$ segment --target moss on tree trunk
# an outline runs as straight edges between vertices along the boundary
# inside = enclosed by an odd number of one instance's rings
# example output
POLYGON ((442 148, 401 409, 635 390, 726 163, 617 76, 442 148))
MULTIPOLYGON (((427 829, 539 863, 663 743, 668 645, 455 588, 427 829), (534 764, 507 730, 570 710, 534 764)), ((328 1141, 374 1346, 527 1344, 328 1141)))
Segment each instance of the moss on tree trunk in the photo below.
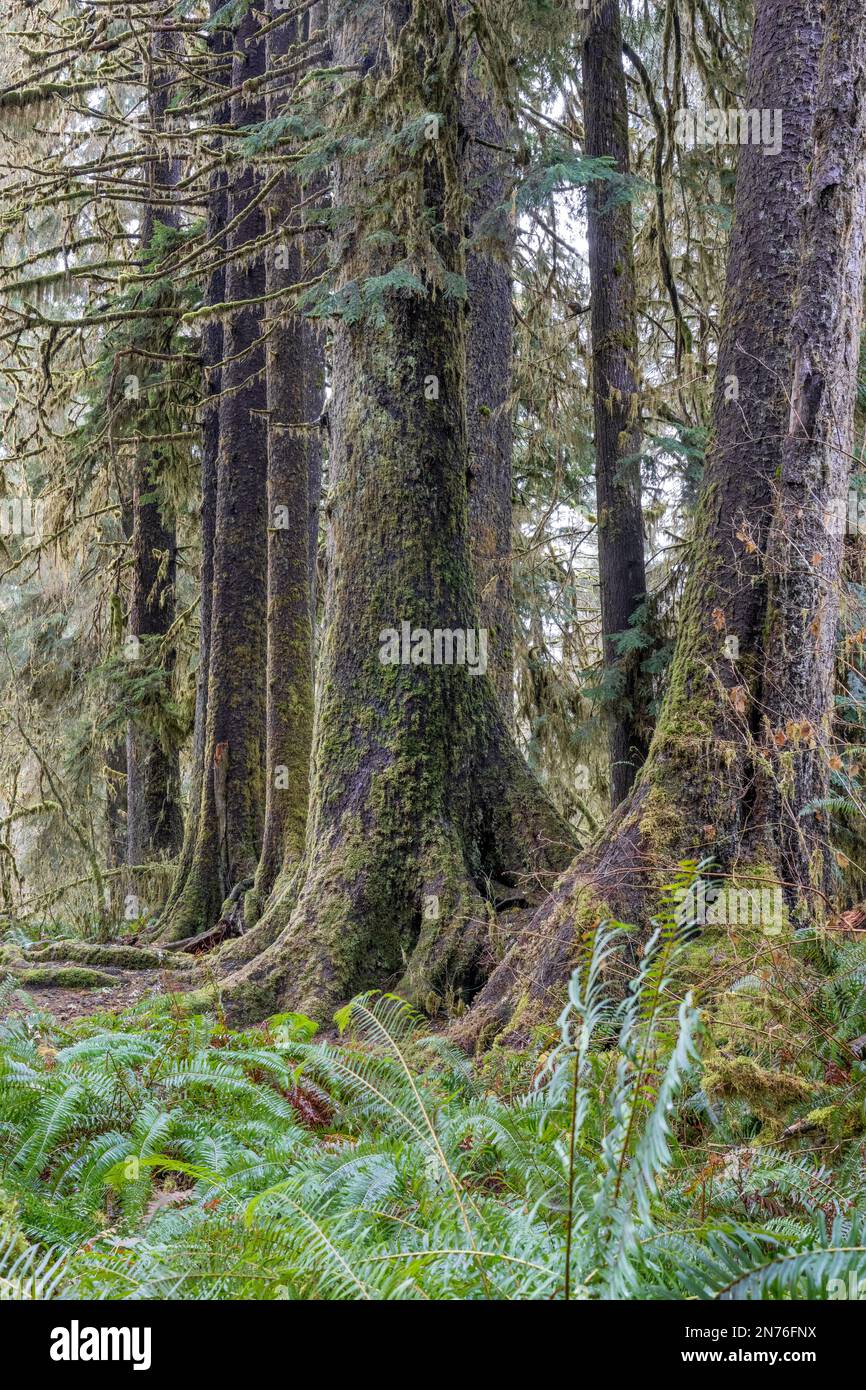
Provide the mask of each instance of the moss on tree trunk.
MULTIPOLYGON (((135 456, 132 484, 132 549, 129 634, 149 644, 144 654, 151 660, 157 656, 170 682, 176 653, 168 643, 175 616, 176 546, 175 522, 163 488, 166 463, 165 449, 139 444, 135 456)), ((174 857, 182 838, 178 748, 165 735, 159 709, 138 708, 127 726, 126 753, 127 864, 139 865, 154 859, 174 857)), ((179 162, 156 149, 148 169, 149 198, 142 217, 141 240, 143 250, 149 250, 159 222, 175 228, 179 221, 171 206, 154 212, 154 203, 169 200, 179 175, 179 162)), ((155 132, 163 128, 172 82, 170 67, 148 93, 148 118, 155 132)), ((169 351, 173 327, 170 319, 155 320, 151 346, 157 352, 169 351)), ((172 35, 156 35, 151 42, 154 60, 170 61, 174 48, 172 35)), ((142 392, 144 418, 159 420, 165 397, 159 393, 142 392)), ((147 370, 145 360, 135 369, 142 374, 147 370)), ((142 432, 158 434, 158 428, 142 432)))
MULTIPOLYGON (((201 352, 202 372, 200 545, 199 624, 198 664, 196 671, 196 696, 187 812, 180 858, 161 921, 170 936, 173 913, 180 898, 195 857, 205 760, 208 683, 213 586, 213 559, 216 522, 217 462, 219 447, 219 401, 221 386, 224 337, 222 321, 215 318, 206 320, 202 330, 201 352)), ((221 233, 228 218, 228 176, 223 168, 210 175, 207 212, 207 241, 213 244, 217 264, 208 271, 205 298, 210 307, 225 302, 225 240, 221 233)), ((213 60, 211 79, 228 89, 230 84, 232 36, 228 31, 217 27, 208 37, 208 47, 213 60)), ((214 125, 228 125, 231 107, 227 101, 214 109, 214 125)), ((220 8, 219 0, 211 0, 211 15, 220 8)))
MULTIPOLYGON (((266 259, 266 287, 272 307, 266 316, 268 479, 268 568, 265 822, 262 847, 254 883, 243 906, 247 925, 257 921, 278 881, 290 878, 303 854, 309 794, 309 777, 313 724, 313 642, 316 551, 311 543, 310 512, 318 507, 317 489, 321 471, 319 420, 323 403, 322 344, 320 330, 277 294, 305 280, 305 240, 295 231, 301 223, 302 186, 287 173, 269 197, 267 213, 271 228, 285 228, 285 239, 269 246, 266 259)), ((309 17, 274 28, 266 36, 269 69, 309 40, 309 17)), ((287 106, 284 88, 267 97, 268 118, 273 120, 287 106)), ((282 902, 282 881, 276 897, 282 902)))
MULTIPOLYGON (((334 256, 340 275, 334 302, 344 310, 335 320, 329 511, 333 560, 317 700, 313 787, 307 847, 290 921, 271 946, 224 982, 224 998, 230 1014, 262 1015, 285 1004, 320 1015, 361 988, 394 986, 430 1009, 469 1000, 494 962, 494 907, 504 885, 522 884, 530 897, 568 857, 573 836, 544 797, 509 739, 491 678, 476 664, 433 662, 433 633, 477 637, 478 613, 468 533, 463 201, 458 159, 459 44, 454 4, 385 6, 388 62, 354 89, 354 113, 377 135, 363 154, 342 159, 336 196, 351 213, 334 256), (407 154, 386 137, 426 111, 439 114, 435 128, 407 154), (413 279, 406 288, 379 289, 396 260, 413 279), (373 233, 384 221, 397 240, 386 252, 373 233), (385 186, 392 196, 387 209, 373 203, 385 186)), ((354 11, 335 36, 335 60, 369 68, 381 51, 382 33, 371 11, 354 11)))
POLYGON ((768 592, 763 683, 761 742, 756 822, 776 833, 780 871, 792 911, 804 922, 822 918, 836 868, 828 835, 829 814, 816 805, 827 798, 835 745, 833 725, 835 661, 850 477, 863 310, 864 242, 866 231, 866 19, 860 0, 833 0, 827 7, 828 36, 822 54, 810 187, 793 332, 794 359, 788 423, 766 556, 768 592))
POLYGON ((489 667, 507 726, 512 725, 514 701, 512 542, 512 278, 510 262, 514 243, 514 224, 508 196, 507 169, 500 147, 508 147, 508 122, 500 99, 488 90, 474 49, 465 68, 460 117, 464 128, 463 169, 470 237, 466 268, 469 313, 466 327, 470 542, 481 626, 487 630, 489 667))
MULTIPOLYGON (((608 177, 590 182, 587 191, 587 226, 591 292, 592 372, 600 598, 607 701, 611 802, 615 808, 628 793, 648 748, 648 687, 641 671, 641 649, 620 652, 617 639, 628 633, 632 619, 647 599, 639 454, 642 435, 638 418, 636 292, 630 204, 608 177)), ((585 157, 612 160, 616 176, 622 180, 629 175, 629 139, 619 0, 604 0, 588 15, 582 59, 585 157)))
POLYGON ((767 599, 764 558, 789 411, 793 303, 799 269, 803 207, 812 142, 814 102, 823 28, 820 4, 795 0, 759 0, 750 61, 746 107, 784 111, 782 151, 769 158, 759 146, 744 146, 740 153, 713 413, 714 427, 700 492, 674 662, 648 756, 634 787, 593 847, 573 864, 490 979, 460 1031, 461 1040, 475 1046, 497 1035, 523 1038, 537 1019, 556 1017, 584 929, 607 916, 646 926, 659 888, 680 861, 713 856, 722 871, 753 866, 756 880, 776 871, 766 864, 766 839, 754 833, 755 733, 759 725, 767 599))
MULTIPOLYGON (((219 437, 207 696, 203 762, 198 804, 190 808, 195 821, 195 842, 183 883, 162 920, 161 940, 181 940, 213 925, 228 894, 252 883, 261 844, 264 795, 265 633, 267 556, 265 391, 261 301, 266 284, 262 252, 250 254, 249 246, 265 232, 262 204, 251 205, 262 177, 246 166, 232 177, 228 198, 229 216, 236 221, 226 238, 225 302, 236 305, 224 318, 223 365, 220 384, 219 437)), ((265 48, 255 13, 246 14, 235 37, 232 79, 231 123, 235 128, 264 119, 264 104, 256 89, 251 99, 242 84, 264 72, 265 48)))

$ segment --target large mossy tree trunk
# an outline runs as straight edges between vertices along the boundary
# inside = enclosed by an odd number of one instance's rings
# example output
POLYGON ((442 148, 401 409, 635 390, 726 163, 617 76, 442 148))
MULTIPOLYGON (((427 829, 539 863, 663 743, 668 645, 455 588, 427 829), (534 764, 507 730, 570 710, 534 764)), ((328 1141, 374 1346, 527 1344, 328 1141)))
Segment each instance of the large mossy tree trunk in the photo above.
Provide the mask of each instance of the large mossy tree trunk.
MULTIPOLYGON (((158 661, 170 685, 175 654, 169 643, 175 615, 176 547, 175 521, 165 493, 166 454, 157 443, 138 444, 132 472, 131 592, 128 631, 139 643, 139 659, 149 664, 158 661)), ((133 867, 158 859, 174 857, 180 847, 182 830, 178 749, 164 734, 158 710, 144 706, 130 718, 127 729, 127 863, 133 867)), ((142 250, 148 252, 159 224, 177 228, 178 218, 168 203, 179 175, 179 164, 155 144, 147 168, 149 199, 144 208, 141 223, 142 250)), ((158 139, 163 127, 175 76, 172 67, 173 35, 160 34, 153 38, 149 54, 147 118, 158 139)), ((138 369, 145 379, 138 386, 142 398, 141 433, 152 439, 159 434, 164 402, 159 380, 148 380, 146 357, 138 369)), ((170 320, 157 321, 149 347, 157 353, 170 353, 172 325, 170 320)))
POLYGON ((572 835, 539 790, 508 737, 491 677, 466 663, 432 664, 433 631, 477 637, 478 613, 468 534, 463 201, 458 144, 461 48, 454 0, 435 5, 386 3, 383 14, 368 6, 343 13, 333 35, 334 63, 361 69, 344 93, 348 121, 374 137, 361 153, 343 153, 335 193, 345 215, 337 244, 330 471, 331 566, 317 701, 311 810, 297 902, 287 927, 267 949, 224 982, 223 998, 230 1015, 261 1016, 281 1006, 300 1008, 321 1017, 342 1000, 369 986, 396 987, 430 1009, 470 999, 494 960, 493 912, 499 896, 522 884, 527 895, 568 858, 572 835), (411 148, 388 137, 432 111, 440 118, 411 148), (412 636, 405 665, 399 651, 403 623, 412 636))
MULTIPOLYGON (((740 863, 754 831, 756 733, 760 726, 768 594, 763 567, 789 415, 793 305, 799 267, 803 212, 813 147, 814 102, 823 28, 819 0, 759 0, 749 65, 746 107, 784 112, 781 152, 772 156, 755 144, 740 150, 713 411, 714 433, 709 445, 694 526, 689 573, 680 614, 679 635, 667 689, 646 761, 634 786, 596 843, 576 860, 488 982, 460 1031, 463 1042, 479 1046, 496 1035, 523 1038, 534 1023, 558 1011, 583 932, 604 917, 646 925, 661 887, 680 861, 713 856, 722 872, 740 863)), ((761 849, 751 857, 758 869, 761 849)))
POLYGON ((632 621, 647 599, 639 454, 641 435, 638 417, 636 291, 630 198, 623 195, 622 181, 629 177, 629 137, 619 0, 598 0, 587 17, 582 56, 582 90, 585 134, 584 153, 588 159, 608 159, 615 181, 608 176, 592 181, 587 187, 587 227, 591 297, 592 365, 599 581, 612 808, 616 808, 629 791, 647 752, 647 694, 639 647, 620 648, 619 642, 633 630, 632 621))
MULTIPOLYGON (((206 318, 201 338, 202 402, 200 412, 201 433, 199 633, 195 707, 186 820, 180 856, 161 922, 169 921, 181 896, 195 856, 204 773, 213 578, 213 557, 216 520, 217 464, 219 445, 219 413, 224 345, 223 325, 219 318, 206 318)), ((206 235, 214 263, 207 273, 205 301, 210 308, 225 302, 225 238, 223 232, 228 216, 228 176, 225 169, 217 169, 210 175, 207 204, 206 235)), ((232 70, 232 33, 218 26, 208 35, 208 49, 211 56, 210 80, 229 90, 232 70)), ((213 107, 213 124, 217 129, 228 125, 231 113, 229 100, 213 107)), ((212 19, 221 7, 220 0, 209 0, 212 19)), ((219 136, 214 138, 214 150, 219 150, 219 136)))
POLYGON ((792 912, 804 923, 822 914, 836 868, 828 836, 829 814, 818 805, 828 797, 831 761, 837 756, 834 735, 834 670, 843 576, 844 532, 847 517, 863 310, 864 242, 866 235, 866 13, 860 0, 827 0, 827 39, 822 53, 811 176, 793 331, 794 358, 788 426, 767 549, 768 600, 761 713, 765 762, 761 765, 755 821, 777 835, 779 872, 792 912))
MULTIPOLYGON (((263 842, 254 885, 244 902, 246 925, 256 922, 280 878, 279 904, 303 854, 308 804, 313 723, 313 652, 316 550, 312 539, 312 517, 317 523, 321 465, 319 418, 323 407, 322 333, 281 295, 304 281, 307 261, 301 204, 305 193, 298 179, 287 172, 269 197, 267 211, 271 230, 281 234, 267 250, 266 285, 269 308, 265 321, 267 370, 268 524, 266 760, 266 800, 263 842)), ((308 16, 270 28, 267 37, 267 64, 269 73, 287 65, 303 78, 303 59, 317 41, 308 16)), ((267 93, 267 114, 271 122, 286 110, 291 91, 280 77, 277 90, 267 93)))
MULTIPOLYGON (((227 898, 252 885, 261 845, 264 802, 265 698, 267 573, 267 459, 265 357, 262 331, 265 266, 260 240, 266 231, 260 192, 262 175, 248 165, 233 163, 229 180, 226 246, 225 304, 220 394, 208 680, 203 767, 198 805, 190 809, 196 819, 195 846, 182 889, 162 921, 161 938, 174 941, 200 932, 215 923, 227 898)), ((235 34, 232 74, 231 125, 235 130, 261 122, 266 114, 260 80, 265 72, 265 42, 257 13, 248 11, 235 34)))

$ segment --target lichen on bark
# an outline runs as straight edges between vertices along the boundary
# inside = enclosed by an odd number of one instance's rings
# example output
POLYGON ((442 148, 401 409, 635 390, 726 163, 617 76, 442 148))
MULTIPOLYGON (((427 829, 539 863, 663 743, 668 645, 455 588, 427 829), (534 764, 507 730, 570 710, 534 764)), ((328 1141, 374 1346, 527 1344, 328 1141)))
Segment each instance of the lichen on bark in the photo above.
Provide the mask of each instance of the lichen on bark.
MULTIPOLYGON (((190 809, 195 821, 195 844, 183 867, 186 874, 161 921, 160 940, 182 940, 213 924, 227 895, 253 880, 261 843, 264 796, 265 632, 267 553, 266 506, 267 449, 262 417, 266 407, 261 299, 264 289, 264 265, 261 252, 251 256, 248 247, 264 233, 264 213, 253 199, 263 176, 248 165, 233 173, 228 194, 231 228, 227 236, 226 300, 234 306, 225 317, 221 382, 208 679, 202 773, 198 804, 190 809)), ((236 129, 263 119, 265 113, 258 86, 246 91, 243 84, 264 74, 265 50, 258 16, 250 10, 240 22, 233 57, 231 123, 236 129)))
POLYGON ((334 253, 339 272, 333 302, 345 310, 334 322, 329 515, 331 531, 327 628, 320 657, 311 803, 305 860, 292 892, 294 910, 276 940, 222 984, 229 1013, 259 1016, 285 1004, 321 1016, 356 991, 373 985, 397 987, 429 1010, 468 1002, 493 964, 492 918, 498 895, 517 884, 532 901, 571 854, 573 835, 543 795, 509 738, 490 676, 465 664, 383 660, 389 631, 476 633, 477 603, 468 533, 463 197, 458 150, 460 31, 456 5, 386 5, 387 62, 375 68, 383 34, 370 10, 353 11, 334 36, 335 59, 372 73, 356 90, 355 118, 363 91, 370 141, 340 161, 336 197, 350 210, 334 253), (430 112, 437 114, 434 138, 401 139, 430 112), (376 236, 385 216, 392 239, 376 236), (388 188, 387 209, 373 203, 388 188))
POLYGON ((771 161, 758 146, 744 146, 740 153, 713 410, 714 434, 708 449, 692 540, 689 572, 679 619, 677 645, 667 688, 646 761, 633 788, 594 845, 573 864, 490 979, 460 1029, 461 1040, 471 1046, 497 1035, 520 1040, 536 1017, 555 1011, 574 961, 580 923, 612 917, 647 929, 659 889, 681 861, 713 857, 723 871, 765 863, 767 845, 753 833, 756 733, 759 722, 766 595, 763 566, 788 411, 793 303, 800 262, 802 208, 812 147, 813 116, 823 24, 818 0, 759 0, 749 69, 747 107, 785 110, 783 147, 771 161))

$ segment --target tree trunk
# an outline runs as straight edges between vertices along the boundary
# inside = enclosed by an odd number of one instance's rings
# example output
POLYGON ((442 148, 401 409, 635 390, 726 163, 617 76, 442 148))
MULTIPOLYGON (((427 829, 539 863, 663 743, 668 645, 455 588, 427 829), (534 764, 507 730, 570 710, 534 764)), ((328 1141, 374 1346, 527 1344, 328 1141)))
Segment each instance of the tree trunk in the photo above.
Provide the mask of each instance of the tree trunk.
MULTIPOLYGON (((105 793, 106 849, 105 861, 108 869, 122 869, 128 863, 126 821, 126 739, 112 743, 105 751, 103 777, 105 793)), ((112 920, 118 920, 121 915, 126 884, 121 873, 108 880, 108 900, 105 905, 108 914, 112 920)))
MULTIPOLYGON (((213 575, 213 559, 216 516, 217 460, 219 437, 219 411, 223 350, 223 331, 220 321, 212 320, 205 324, 202 334, 201 354, 203 378, 201 461, 199 623, 198 662, 196 670, 196 691, 187 814, 179 863, 164 912, 170 915, 180 897, 194 859, 204 772, 213 575)), ((208 203, 207 234, 209 240, 224 225, 227 214, 226 182, 224 174, 213 177, 208 203)), ((222 265, 208 274, 206 301, 211 306, 225 300, 225 270, 222 265)), ((224 241, 217 239, 214 253, 220 257, 224 252, 224 241)))
MULTIPOLYGON (((322 409, 323 371, 320 330, 276 297, 267 317, 268 559, 266 756, 266 797, 264 837, 254 885, 244 904, 247 924, 256 922, 280 876, 279 902, 303 853, 308 804, 313 721, 313 640, 316 555, 311 532, 311 507, 317 519, 317 492, 321 473, 319 419, 322 409)), ((266 288, 269 296, 303 282, 305 258, 303 238, 293 232, 300 222, 301 185, 287 173, 269 198, 268 215, 272 227, 285 228, 285 240, 270 245, 267 253, 266 288)), ((267 34, 268 70, 310 37, 309 20, 283 23, 267 34)), ((266 101, 270 120, 287 107, 283 87, 266 101)))
MULTIPOLYGON (((202 389, 201 424, 201 455, 199 647, 196 675, 196 695, 187 817, 179 862, 160 923, 161 927, 170 922, 185 885, 195 857, 204 772, 213 577, 213 553, 216 518, 217 462, 219 443, 219 408, 224 347, 223 325, 219 318, 205 320, 201 341, 202 389)), ((208 272, 204 301, 211 307, 225 302, 225 266, 220 264, 225 254, 225 238, 221 234, 228 217, 228 175, 222 168, 211 175, 209 182, 206 233, 216 265, 208 272)), ((212 58, 211 79, 229 89, 232 69, 232 35, 227 29, 217 28, 208 35, 208 48, 212 58)), ((213 124, 219 128, 230 124, 230 103, 226 102, 214 107, 213 124)), ((221 7, 221 0, 210 0, 211 18, 221 7)), ((215 148, 219 148, 219 137, 215 137, 215 148)))
MULTIPOLYGON (((236 165, 228 191, 229 220, 238 219, 226 235, 225 301, 237 305, 225 316, 220 394, 209 662, 203 769, 192 859, 182 890, 163 922, 164 939, 181 939, 213 925, 228 894, 252 884, 261 844, 264 783, 267 545, 267 457, 265 368, 261 303, 265 288, 264 257, 250 248, 266 232, 262 205, 254 202, 262 178, 248 166, 236 165)), ((231 126, 235 129, 261 122, 266 116, 260 87, 245 91, 242 84, 264 74, 266 42, 258 37, 259 22, 252 10, 245 15, 235 36, 232 72, 231 126)))
POLYGON ((635 785, 596 844, 573 865, 488 982, 460 1033, 465 1042, 478 1045, 498 1032, 520 1038, 541 1017, 558 1013, 581 934, 603 918, 646 924, 657 892, 680 861, 713 855, 723 871, 737 862, 753 826, 755 729, 759 728, 767 597, 762 570, 787 424, 793 314, 822 30, 819 0, 759 0, 749 67, 746 108, 784 112, 781 152, 770 157, 756 144, 740 150, 721 340, 714 397, 714 436, 708 449, 674 661, 647 760, 635 785))
POLYGON ((862 321, 866 193, 866 17, 861 0, 830 0, 827 9, 827 36, 822 54, 811 177, 793 332, 794 363, 788 427, 767 550, 768 606, 762 701, 764 758, 756 816, 758 825, 777 834, 780 843, 779 870, 791 908, 801 922, 820 920, 833 882, 827 811, 806 810, 828 796, 830 761, 834 754, 833 721, 834 672, 862 321))
MULTIPOLYGON (((132 573, 129 624, 129 635, 144 641, 139 658, 152 661, 175 621, 176 541, 174 520, 168 513, 162 486, 165 459, 158 446, 140 446, 135 457, 132 486, 132 573)), ((154 859, 174 857, 181 843, 182 824, 179 800, 179 762, 177 749, 160 736, 159 720, 143 711, 130 720, 127 731, 127 863, 137 866, 154 859)), ((171 35, 156 35, 151 44, 152 73, 148 98, 148 120, 156 132, 163 126, 173 78, 170 64, 173 42, 171 35)), ((164 200, 178 180, 177 162, 161 153, 148 167, 151 198, 164 200)), ((142 248, 149 248, 158 222, 176 227, 178 217, 166 207, 158 219, 150 202, 144 208, 141 234, 142 248)), ((171 329, 162 320, 153 345, 158 350, 169 350, 171 329)), ((144 418, 160 420, 159 394, 154 399, 144 398, 144 418)), ((161 647, 160 660, 169 680, 174 664, 174 652, 161 647)), ((142 432, 157 433, 159 428, 142 432)))
MULTIPOLYGON (((131 634, 155 644, 166 639, 175 617, 176 541, 173 521, 164 520, 158 490, 162 462, 157 449, 145 459, 140 453, 133 482, 133 510, 134 514, 132 584, 129 629, 131 634)), ((176 855, 181 840, 182 824, 179 800, 179 760, 176 748, 167 748, 147 716, 131 720, 127 731, 127 858, 130 866, 176 855)), ((165 651, 161 660, 168 679, 174 664, 174 652, 165 651)), ((153 660, 154 647, 142 649, 153 660)))
MULTIPOLYGON (((599 575, 612 807, 616 807, 628 793, 647 752, 646 683, 641 671, 641 650, 634 648, 621 653, 616 639, 629 631, 631 619, 647 599, 639 455, 641 435, 638 419, 636 297, 630 201, 621 198, 609 179, 598 179, 587 187, 587 219, 591 297, 592 368, 599 575)), ((629 175, 628 111, 623 66, 619 0, 603 0, 589 13, 583 48, 584 153, 589 159, 608 158, 621 178, 629 175)))
POLYGON ((468 999, 491 965, 493 907, 517 885, 531 898, 534 880, 561 865, 573 838, 531 777, 509 740, 480 646, 468 532, 465 313, 459 290, 464 272, 462 192, 458 156, 459 51, 455 0, 434 6, 385 4, 385 25, 366 7, 355 8, 335 33, 333 60, 369 74, 345 97, 354 129, 361 120, 372 137, 368 150, 343 157, 337 176, 337 201, 353 215, 340 223, 334 340, 330 473, 333 554, 317 703, 310 827, 297 904, 286 928, 268 949, 225 982, 224 1003, 234 1015, 260 1016, 284 1004, 321 1015, 364 987, 392 985, 430 1009, 468 999), (432 110, 441 118, 411 152, 382 138, 432 110), (384 210, 372 200, 397 187, 401 198, 384 210), (397 288, 381 284, 397 263, 402 267, 397 288), (368 234, 386 224, 398 244, 368 234))
POLYGON ((470 540, 481 627, 488 631, 488 665, 507 727, 512 727, 514 699, 512 545, 512 435, 511 408, 512 328, 512 281, 510 263, 514 240, 513 217, 505 204, 507 193, 505 155, 489 147, 509 144, 506 116, 473 72, 473 61, 466 68, 461 114, 465 142, 465 177, 470 237, 474 239, 467 256, 468 319, 466 337, 470 540))

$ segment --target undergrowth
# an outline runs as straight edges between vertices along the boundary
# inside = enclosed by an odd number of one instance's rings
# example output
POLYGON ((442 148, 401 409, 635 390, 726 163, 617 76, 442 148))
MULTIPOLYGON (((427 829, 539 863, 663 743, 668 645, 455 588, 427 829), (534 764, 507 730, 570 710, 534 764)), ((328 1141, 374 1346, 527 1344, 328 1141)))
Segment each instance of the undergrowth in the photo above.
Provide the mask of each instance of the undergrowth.
POLYGON ((323 1041, 309 1018, 281 1014, 256 1031, 229 1032, 219 1017, 185 1016, 173 999, 149 1000, 125 1015, 97 1015, 62 1028, 45 1012, 19 1013, 0 1026, 0 1296, 18 1298, 339 1299, 824 1298, 835 1279, 866 1271, 866 1156, 863 1137, 866 941, 803 933, 779 939, 740 929, 683 940, 675 906, 694 871, 686 867, 674 883, 625 1001, 610 987, 624 928, 610 923, 598 928, 572 981, 553 1047, 478 1066, 425 1027, 401 1000, 364 995, 338 1015, 339 1035, 323 1041))

